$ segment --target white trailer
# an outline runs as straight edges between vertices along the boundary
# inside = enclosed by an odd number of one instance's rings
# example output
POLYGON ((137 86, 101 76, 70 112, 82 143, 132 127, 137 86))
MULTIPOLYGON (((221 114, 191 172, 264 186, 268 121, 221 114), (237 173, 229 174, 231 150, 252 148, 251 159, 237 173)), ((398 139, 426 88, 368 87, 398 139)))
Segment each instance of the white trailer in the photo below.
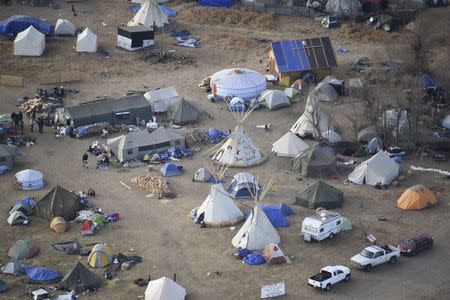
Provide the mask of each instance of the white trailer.
POLYGON ((342 218, 340 214, 335 212, 331 212, 326 210, 321 210, 320 212, 314 215, 307 217, 303 220, 302 225, 301 231, 305 241, 317 240, 318 241, 328 238, 332 239, 335 235, 341 231, 342 218))

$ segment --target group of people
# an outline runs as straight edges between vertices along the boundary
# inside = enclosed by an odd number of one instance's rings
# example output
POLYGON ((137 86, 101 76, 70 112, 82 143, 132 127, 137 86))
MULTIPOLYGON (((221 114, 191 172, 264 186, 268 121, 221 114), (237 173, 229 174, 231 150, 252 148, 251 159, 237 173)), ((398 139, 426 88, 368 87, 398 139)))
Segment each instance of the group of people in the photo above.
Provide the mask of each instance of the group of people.
MULTIPOLYGON (((21 136, 22 135, 24 134, 24 128, 25 126, 23 118, 23 114, 20 110, 19 112, 12 112, 11 115, 12 127, 18 130, 20 129, 21 136)), ((32 132, 34 132, 34 126, 37 125, 39 130, 39 133, 43 133, 44 121, 43 117, 36 118, 36 112, 34 111, 33 110, 32 114, 27 114, 28 118, 29 118, 30 130, 32 132)))

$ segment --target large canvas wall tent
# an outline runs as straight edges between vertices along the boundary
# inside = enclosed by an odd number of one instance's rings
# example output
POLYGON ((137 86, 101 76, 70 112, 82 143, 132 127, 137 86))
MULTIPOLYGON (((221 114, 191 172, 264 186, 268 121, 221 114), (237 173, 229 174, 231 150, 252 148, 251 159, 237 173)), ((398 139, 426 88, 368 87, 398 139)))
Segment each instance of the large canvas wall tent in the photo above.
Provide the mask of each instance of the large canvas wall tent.
POLYGON ((45 47, 45 35, 37 30, 32 26, 31 26, 18 34, 14 41, 14 55, 21 56, 40 56, 43 54, 45 47))
POLYGON ((214 95, 220 98, 231 97, 229 98, 238 97, 248 99, 257 98, 266 88, 266 79, 264 75, 252 70, 244 68, 235 68, 233 69, 227 69, 214 73, 211 77, 211 90, 214 95))
POLYGON ((98 45, 97 36, 97 35, 92 32, 89 28, 86 28, 83 32, 78 35, 76 43, 76 52, 97 52, 98 45))
POLYGON ((133 18, 127 25, 130 26, 143 26, 155 29, 160 28, 169 23, 167 15, 163 13, 159 5, 157 0, 144 0, 141 5, 141 7, 133 18))
POLYGON ((354 183, 359 184, 377 185, 378 184, 386 185, 391 183, 399 174, 399 165, 384 152, 380 151, 369 159, 363 162, 355 168, 353 172, 348 176, 348 180, 354 183))

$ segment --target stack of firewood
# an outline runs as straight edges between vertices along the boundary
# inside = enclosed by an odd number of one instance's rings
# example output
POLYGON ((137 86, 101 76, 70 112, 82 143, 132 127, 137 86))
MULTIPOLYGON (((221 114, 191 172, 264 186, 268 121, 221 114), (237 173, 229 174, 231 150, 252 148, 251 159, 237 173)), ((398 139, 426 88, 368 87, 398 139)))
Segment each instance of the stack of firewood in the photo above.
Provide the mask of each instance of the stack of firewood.
POLYGON ((20 105, 19 109, 22 113, 29 114, 35 111, 36 112, 44 112, 49 108, 50 104, 48 103, 43 102, 42 99, 38 98, 28 100, 20 105))
POLYGON ((137 179, 137 184, 139 188, 144 190, 155 195, 160 199, 163 198, 175 198, 176 194, 171 191, 166 180, 155 174, 149 174, 142 176, 137 179))

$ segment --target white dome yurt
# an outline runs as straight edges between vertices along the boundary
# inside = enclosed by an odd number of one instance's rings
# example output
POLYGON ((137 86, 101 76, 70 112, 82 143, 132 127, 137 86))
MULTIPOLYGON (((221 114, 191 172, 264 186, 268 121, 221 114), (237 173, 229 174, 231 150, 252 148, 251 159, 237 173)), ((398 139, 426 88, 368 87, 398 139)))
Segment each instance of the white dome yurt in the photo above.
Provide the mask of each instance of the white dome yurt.
POLYGON ((76 28, 74 24, 68 20, 66 19, 58 19, 56 23, 55 30, 55 34, 58 35, 67 35, 74 36, 76 33, 76 28))
POLYGON ((19 33, 18 34, 14 41, 14 55, 21 56, 41 56, 45 48, 45 35, 37 30, 32 25, 25 30, 19 33))
POLYGON ((44 186, 43 175, 41 172, 31 169, 26 169, 15 174, 16 179, 19 184, 19 188, 25 190, 31 190, 40 189, 44 186))
POLYGON ((252 70, 244 68, 236 68, 232 69, 227 69, 217 72, 211 76, 211 88, 214 95, 222 98, 227 97, 240 97, 244 99, 250 99, 255 98, 261 94, 266 88, 266 79, 264 75, 252 70))
POLYGON ((86 28, 83 32, 78 35, 76 45, 76 52, 97 52, 98 43, 97 39, 97 35, 92 32, 89 28, 86 28))

